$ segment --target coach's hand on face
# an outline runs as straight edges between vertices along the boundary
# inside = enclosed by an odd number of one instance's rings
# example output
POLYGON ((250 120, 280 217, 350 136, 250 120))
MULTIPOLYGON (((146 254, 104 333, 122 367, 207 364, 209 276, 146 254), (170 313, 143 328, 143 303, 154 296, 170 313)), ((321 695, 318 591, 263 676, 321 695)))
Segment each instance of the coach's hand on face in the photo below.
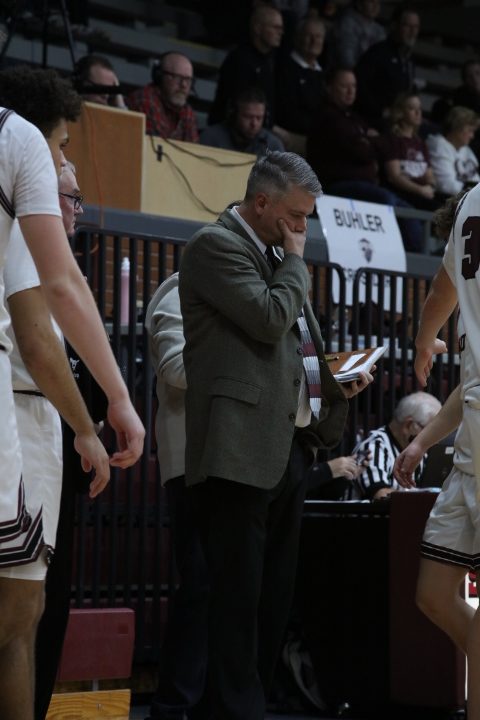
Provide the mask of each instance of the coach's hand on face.
POLYGON ((277 224, 282 237, 282 241, 281 244, 285 253, 292 253, 303 257, 304 250, 306 239, 306 230, 307 228, 306 221, 299 221, 295 224, 289 221, 279 218, 277 224))

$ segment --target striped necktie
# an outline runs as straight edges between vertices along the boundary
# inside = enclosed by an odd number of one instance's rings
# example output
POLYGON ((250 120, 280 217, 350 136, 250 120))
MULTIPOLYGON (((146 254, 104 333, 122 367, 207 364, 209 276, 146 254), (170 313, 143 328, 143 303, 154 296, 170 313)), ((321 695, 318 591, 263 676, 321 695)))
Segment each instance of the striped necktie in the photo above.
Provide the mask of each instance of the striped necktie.
POLYGON ((303 356, 303 363, 306 379, 309 396, 309 401, 311 410, 314 416, 318 419, 321 405, 321 391, 320 368, 317 354, 303 311, 298 319, 298 324, 300 331, 303 356))

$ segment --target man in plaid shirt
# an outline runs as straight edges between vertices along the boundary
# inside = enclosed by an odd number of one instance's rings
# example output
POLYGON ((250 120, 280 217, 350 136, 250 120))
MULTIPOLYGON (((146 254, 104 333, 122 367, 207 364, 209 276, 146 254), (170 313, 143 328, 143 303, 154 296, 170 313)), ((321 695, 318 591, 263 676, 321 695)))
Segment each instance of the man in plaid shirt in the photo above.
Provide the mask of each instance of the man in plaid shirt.
POLYGON ((191 107, 187 102, 193 83, 193 66, 189 59, 180 53, 170 52, 162 56, 152 71, 152 83, 135 91, 127 98, 128 109, 144 113, 146 117, 146 133, 166 138, 191 142, 198 142, 199 136, 196 117, 191 107))

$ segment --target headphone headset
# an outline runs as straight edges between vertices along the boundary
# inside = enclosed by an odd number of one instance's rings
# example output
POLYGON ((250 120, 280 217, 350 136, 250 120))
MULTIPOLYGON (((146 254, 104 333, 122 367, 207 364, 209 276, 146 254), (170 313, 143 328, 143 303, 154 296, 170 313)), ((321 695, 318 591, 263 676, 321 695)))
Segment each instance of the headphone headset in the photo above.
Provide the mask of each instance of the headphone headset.
POLYGON ((160 85, 163 71, 164 62, 167 57, 176 53, 172 51, 168 51, 161 54, 158 58, 153 61, 151 69, 151 82, 156 85, 160 85))
MULTIPOLYGON (((159 56, 158 58, 153 61, 151 69, 151 83, 159 87, 161 86, 162 79, 162 75, 164 71, 164 66, 165 60, 168 56, 173 55, 179 55, 178 51, 167 51, 159 56)), ((195 86, 195 78, 193 78, 190 87, 189 95, 195 97, 197 96, 195 86)))

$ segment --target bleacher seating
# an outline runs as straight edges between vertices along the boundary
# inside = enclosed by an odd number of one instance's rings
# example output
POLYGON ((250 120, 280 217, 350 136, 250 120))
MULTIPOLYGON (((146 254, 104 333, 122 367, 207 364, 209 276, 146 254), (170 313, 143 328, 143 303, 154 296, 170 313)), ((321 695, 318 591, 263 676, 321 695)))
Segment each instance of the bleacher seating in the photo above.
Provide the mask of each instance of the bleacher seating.
MULTIPOLYGON (((120 81, 128 90, 146 84, 150 79, 150 69, 153 58, 166 51, 177 50, 188 55, 194 64, 197 81, 192 103, 199 112, 200 128, 205 125, 208 108, 214 97, 217 73, 227 50, 202 44, 203 26, 201 16, 185 3, 151 3, 140 0, 127 0, 119 4, 113 0, 93 0, 89 4, 90 13, 89 30, 74 28, 75 52, 77 57, 92 51, 104 53, 115 67, 120 81)), ((473 17, 476 9, 455 7, 455 24, 447 24, 451 15, 441 2, 437 2, 433 12, 428 1, 420 4, 422 16, 421 36, 415 47, 419 78, 422 82, 421 95, 427 114, 436 98, 460 83, 460 65, 475 54, 474 45, 458 46, 458 25, 463 26, 461 17, 473 17)), ((43 43, 40 23, 36 23, 37 32, 32 31, 32 25, 21 21, 9 47, 8 56, 11 60, 41 63, 43 43)), ((48 49, 48 65, 66 73, 72 72, 71 61, 61 17, 52 15, 51 32, 48 49)), ((381 20, 386 24, 398 0, 383 0, 381 20)))

